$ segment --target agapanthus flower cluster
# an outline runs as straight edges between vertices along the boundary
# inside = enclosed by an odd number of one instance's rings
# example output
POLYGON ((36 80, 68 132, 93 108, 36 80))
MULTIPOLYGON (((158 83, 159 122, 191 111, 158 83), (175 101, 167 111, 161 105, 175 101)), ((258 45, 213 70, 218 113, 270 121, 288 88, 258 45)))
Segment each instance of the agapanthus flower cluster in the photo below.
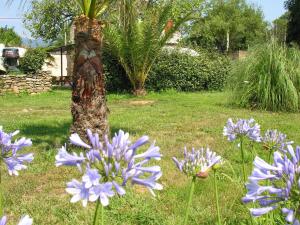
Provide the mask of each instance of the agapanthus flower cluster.
POLYGON ((62 147, 56 156, 56 166, 77 166, 80 170, 84 172, 81 181, 74 179, 68 183, 66 191, 73 196, 70 202, 76 202, 81 200, 85 207, 89 201, 93 202, 99 200, 103 206, 109 205, 109 197, 113 197, 115 194, 122 195, 126 194, 125 187, 127 183, 141 185, 147 188, 154 195, 154 190, 160 190, 164 187, 156 181, 162 176, 161 168, 155 165, 149 166, 146 164, 153 159, 156 160, 161 160, 160 148, 153 143, 145 152, 140 152, 139 148, 145 145, 149 139, 146 135, 142 137, 132 144, 129 138, 129 133, 124 133, 121 129, 113 138, 111 143, 106 136, 103 143, 100 142, 98 134, 94 134, 89 130, 86 131, 90 142, 89 144, 84 143, 78 134, 72 134, 69 141, 74 145, 84 148, 87 152, 78 154, 74 153, 71 154, 67 152, 66 147, 62 147))
POLYGON ((200 178, 206 178, 208 175, 210 169, 218 164, 222 163, 221 158, 221 156, 219 156, 208 148, 205 149, 203 148, 196 150, 193 148, 191 152, 187 151, 186 147, 184 150, 184 159, 180 160, 180 161, 175 157, 172 158, 176 165, 179 170, 184 173, 188 176, 194 177, 196 176, 200 178))
POLYGON ((281 209, 282 213, 285 214, 287 223, 295 224, 299 224, 300 212, 299 204, 300 194, 300 148, 299 146, 294 150, 292 146, 290 145, 286 147, 287 154, 280 151, 274 152, 274 162, 272 165, 257 156, 254 161, 254 170, 249 178, 249 183, 246 185, 248 192, 243 199, 243 203, 256 202, 260 207, 258 208, 251 208, 250 211, 253 216, 256 217, 263 215, 275 209, 281 209))
MULTIPOLYGON (((32 217, 31 219, 27 214, 26 216, 22 217, 18 224, 19 225, 32 225, 33 221, 32 217)), ((7 217, 5 216, 3 216, 0 221, 0 225, 6 225, 7 223, 7 217)))
POLYGON ((275 151, 280 150, 278 151, 286 152, 286 148, 289 144, 290 145, 294 143, 291 141, 287 141, 287 136, 284 134, 277 130, 267 130, 261 141, 262 141, 263 147, 267 150, 271 151, 275 151))
POLYGON ((8 171, 10 175, 18 175, 18 171, 28 168, 25 164, 26 163, 30 163, 33 159, 34 158, 32 153, 24 154, 19 154, 20 150, 21 150, 25 147, 33 145, 32 144, 31 140, 24 137, 18 140, 12 141, 12 138, 20 132, 16 131, 12 133, 5 133, 3 130, 2 126, 0 126, 0 140, 1 158, 5 163, 7 167, 8 171))
POLYGON ((260 142, 261 141, 260 132, 260 125, 256 123, 254 119, 252 119, 252 118, 248 120, 244 119, 238 119, 236 123, 235 124, 231 118, 229 118, 223 130, 223 135, 227 137, 228 141, 233 141, 239 138, 246 137, 247 137, 251 140, 256 142, 260 142))

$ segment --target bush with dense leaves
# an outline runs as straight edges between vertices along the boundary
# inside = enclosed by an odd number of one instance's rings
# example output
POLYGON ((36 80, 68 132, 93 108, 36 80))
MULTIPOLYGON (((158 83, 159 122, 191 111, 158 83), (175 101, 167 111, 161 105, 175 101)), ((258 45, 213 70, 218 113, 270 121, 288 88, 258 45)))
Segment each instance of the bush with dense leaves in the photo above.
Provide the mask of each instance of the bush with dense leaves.
POLYGON ((41 48, 33 48, 27 50, 23 58, 20 59, 20 69, 27 74, 30 73, 35 73, 42 69, 42 67, 44 64, 47 57, 47 53, 45 49, 41 48))
POLYGON ((123 68, 116 57, 111 54, 105 47, 103 50, 102 57, 103 61, 105 78, 106 90, 109 92, 126 92, 130 90, 131 90, 131 85, 129 80, 123 68))
POLYGON ((229 71, 229 60, 225 57, 217 53, 212 52, 210 53, 203 50, 199 52, 199 56, 193 56, 182 53, 176 52, 175 51, 171 53, 163 52, 156 61, 151 70, 146 85, 147 89, 158 90, 175 89, 179 91, 191 91, 214 90, 221 90, 224 88, 226 79, 229 71))
MULTIPOLYGON (((174 89, 178 91, 186 91, 221 90, 224 88, 226 79, 229 71, 229 59, 217 53, 211 53, 203 51, 199 51, 200 55, 195 57, 175 51, 171 53, 165 52, 162 52, 153 65, 146 82, 146 90, 158 91, 170 89, 174 89)), ((103 57, 106 80, 106 87, 109 92, 127 91, 132 88, 124 70, 113 56, 104 50, 103 57)))
POLYGON ((256 108, 273 111, 299 111, 300 89, 300 67, 299 63, 300 59, 300 51, 295 48, 288 48, 279 44, 275 40, 269 41, 269 43, 257 46, 251 51, 247 58, 236 63, 233 67, 228 84, 232 93, 231 100, 241 106, 251 108, 256 108))

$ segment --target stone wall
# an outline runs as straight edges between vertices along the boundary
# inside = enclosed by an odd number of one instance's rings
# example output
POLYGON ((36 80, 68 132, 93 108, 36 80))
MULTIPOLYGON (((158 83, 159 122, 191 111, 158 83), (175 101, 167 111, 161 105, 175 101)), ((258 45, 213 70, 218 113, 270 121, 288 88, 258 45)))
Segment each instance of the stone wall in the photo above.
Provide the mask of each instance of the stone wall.
POLYGON ((43 71, 33 75, 0 75, 0 94, 6 93, 9 92, 17 93, 24 92, 31 93, 29 94, 39 93, 51 90, 51 82, 52 78, 50 73, 48 72, 43 71))

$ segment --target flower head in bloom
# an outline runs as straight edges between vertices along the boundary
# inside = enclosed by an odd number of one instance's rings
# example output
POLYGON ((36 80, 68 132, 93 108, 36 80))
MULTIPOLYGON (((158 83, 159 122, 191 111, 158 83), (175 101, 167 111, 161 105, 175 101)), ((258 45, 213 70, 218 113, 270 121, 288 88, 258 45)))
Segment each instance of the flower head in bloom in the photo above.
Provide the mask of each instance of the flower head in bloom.
POLYGON ((261 139, 263 146, 266 150, 275 151, 280 150, 278 151, 286 152, 286 148, 289 144, 290 145, 294 143, 292 141, 288 141, 286 140, 287 136, 284 134, 276 130, 267 130, 265 134, 261 139))
POLYGON ((199 150, 191 149, 193 150, 189 153, 185 147, 184 152, 184 157, 185 158, 180 161, 176 158, 174 157, 172 158, 176 165, 179 170, 184 173, 188 176, 192 176, 192 177, 196 176, 202 178, 206 178, 208 175, 209 170, 213 167, 222 162, 221 160, 221 156, 219 156, 208 148, 206 149, 202 148, 199 150))
MULTIPOLYGON (((27 215, 26 215, 22 217, 18 224, 19 225, 32 225, 33 221, 34 220, 27 215)), ((7 217, 5 216, 3 216, 0 221, 0 225, 6 225, 7 223, 7 217)))
POLYGON ((292 146, 288 145, 286 149, 287 153, 279 151, 274 152, 274 162, 272 165, 266 162, 262 159, 258 157, 255 158, 253 171, 249 178, 249 183, 246 185, 248 192, 243 199, 243 203, 256 202, 260 207, 250 209, 251 214, 255 217, 263 215, 277 208, 280 208, 282 212, 286 217, 286 221, 290 224, 299 224, 298 217, 299 219, 299 211, 300 185, 300 148, 299 146, 294 150, 292 146))
POLYGON ((247 137, 251 140, 256 142, 260 142, 261 141, 260 132, 260 125, 256 124, 254 119, 248 119, 250 120, 243 119, 239 119, 235 124, 231 118, 229 118, 226 125, 224 127, 223 131, 223 135, 227 137, 228 141, 233 141, 239 138, 243 137, 247 137))
POLYGON ((94 134, 88 129, 87 134, 90 143, 86 143, 80 138, 78 134, 72 134, 70 140, 72 144, 85 149, 85 154, 68 153, 66 147, 62 147, 56 156, 56 166, 77 166, 80 170, 84 172, 80 181, 74 179, 67 184, 66 191, 73 196, 70 202, 82 201, 83 206, 86 206, 89 201, 93 202, 99 200, 103 206, 109 205, 109 198, 114 196, 115 194, 122 195, 126 194, 125 187, 128 183, 145 186, 153 195, 155 190, 160 190, 163 188, 161 184, 157 183, 162 174, 160 166, 148 165, 151 160, 161 160, 160 149, 153 143, 146 151, 142 152, 138 148, 147 144, 149 137, 143 136, 135 142, 131 143, 128 133, 125 133, 121 130, 114 136, 111 143, 106 136, 103 143, 100 142, 98 134, 94 134))
POLYGON ((18 171, 28 168, 27 167, 24 163, 30 163, 33 159, 34 158, 32 153, 24 154, 19 154, 20 150, 21 150, 25 147, 33 145, 30 139, 22 138, 18 140, 12 141, 13 136, 17 135, 20 131, 16 131, 12 133, 6 133, 4 132, 2 127, 0 125, 0 149, 1 153, 0 157, 5 163, 7 167, 8 171, 10 175, 18 175, 18 171))

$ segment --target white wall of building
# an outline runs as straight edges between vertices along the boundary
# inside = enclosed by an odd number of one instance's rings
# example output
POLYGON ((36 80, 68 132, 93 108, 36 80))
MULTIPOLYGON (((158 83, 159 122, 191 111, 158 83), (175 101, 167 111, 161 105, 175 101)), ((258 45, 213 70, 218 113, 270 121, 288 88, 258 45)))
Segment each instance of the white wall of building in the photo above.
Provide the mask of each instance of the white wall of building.
POLYGON ((52 76, 59 77, 61 76, 61 67, 62 65, 63 72, 63 76, 67 76, 69 72, 68 63, 68 58, 69 56, 65 54, 62 55, 62 64, 61 61, 61 55, 59 54, 51 54, 51 55, 53 58, 53 60, 46 62, 43 67, 42 70, 46 71, 50 71, 52 75, 52 76))

